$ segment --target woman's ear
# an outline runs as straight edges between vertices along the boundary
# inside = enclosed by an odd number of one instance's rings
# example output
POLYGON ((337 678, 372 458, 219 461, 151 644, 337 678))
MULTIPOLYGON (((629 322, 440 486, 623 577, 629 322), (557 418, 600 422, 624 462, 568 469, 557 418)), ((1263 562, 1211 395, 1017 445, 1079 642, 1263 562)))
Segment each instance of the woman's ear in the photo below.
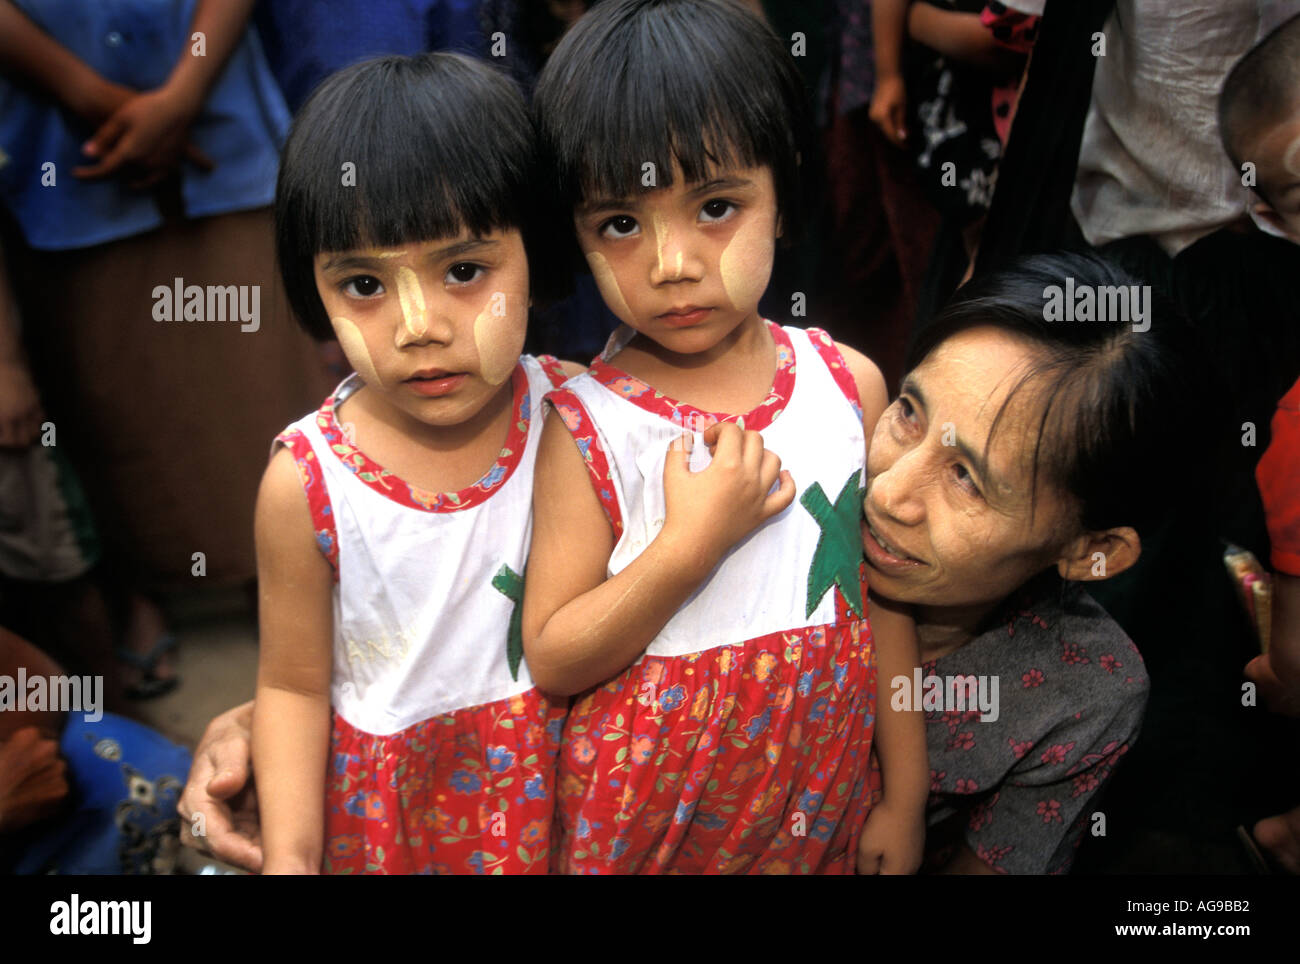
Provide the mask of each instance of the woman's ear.
POLYGON ((1098 581, 1112 577, 1130 568, 1138 559, 1141 553, 1141 543, 1137 531, 1130 527, 1116 527, 1099 532, 1087 533, 1070 543, 1058 562, 1058 571, 1063 579, 1074 581, 1098 581))

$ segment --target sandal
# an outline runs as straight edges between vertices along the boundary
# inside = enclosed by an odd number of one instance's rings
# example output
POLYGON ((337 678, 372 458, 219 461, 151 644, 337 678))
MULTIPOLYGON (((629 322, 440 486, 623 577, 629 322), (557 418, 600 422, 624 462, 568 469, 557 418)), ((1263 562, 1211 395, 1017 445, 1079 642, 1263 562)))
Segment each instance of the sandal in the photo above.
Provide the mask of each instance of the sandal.
POLYGON ((179 677, 162 678, 156 675, 157 665, 164 655, 176 648, 178 641, 172 633, 165 633, 160 636, 152 649, 145 655, 122 648, 117 649, 115 655, 120 661, 142 673, 141 679, 127 686, 125 692, 128 698, 136 700, 147 700, 156 698, 172 691, 181 683, 179 677))

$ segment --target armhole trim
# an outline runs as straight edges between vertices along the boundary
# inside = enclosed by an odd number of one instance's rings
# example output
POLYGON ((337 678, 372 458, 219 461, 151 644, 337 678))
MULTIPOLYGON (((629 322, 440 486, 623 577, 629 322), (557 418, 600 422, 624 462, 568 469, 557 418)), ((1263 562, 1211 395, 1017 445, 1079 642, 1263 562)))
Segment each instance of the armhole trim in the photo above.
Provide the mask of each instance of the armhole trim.
POLYGON ((829 370, 836 384, 861 418, 861 405, 856 382, 841 353, 827 332, 817 328, 808 328, 806 333, 812 346, 829 370))
POLYGON ((549 379, 553 387, 558 388, 570 377, 564 371, 558 359, 551 355, 540 355, 535 358, 549 379))
POLYGON ((314 531, 317 546, 331 567, 335 584, 339 581, 339 555, 337 531, 328 492, 315 451, 300 429, 289 429, 277 436, 276 442, 285 446, 294 458, 307 500, 314 531))
POLYGON ((546 394, 546 400, 556 411, 566 429, 572 437, 585 463, 593 488, 612 527, 616 541, 623 535, 624 526, 614 487, 608 458, 601 445, 598 433, 585 406, 575 393, 566 389, 559 389, 546 394))

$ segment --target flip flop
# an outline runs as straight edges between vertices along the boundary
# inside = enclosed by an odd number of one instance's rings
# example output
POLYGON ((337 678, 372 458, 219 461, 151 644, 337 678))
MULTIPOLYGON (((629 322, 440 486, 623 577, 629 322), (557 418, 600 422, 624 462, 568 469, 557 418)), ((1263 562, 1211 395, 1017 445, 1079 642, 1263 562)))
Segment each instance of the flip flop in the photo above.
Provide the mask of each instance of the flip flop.
POLYGON ((162 657, 177 647, 178 640, 172 633, 163 633, 151 649, 146 655, 122 648, 117 649, 115 655, 123 663, 141 672, 142 678, 126 688, 126 697, 136 700, 146 700, 156 698, 174 690, 180 683, 179 677, 161 678, 156 675, 157 666, 162 657))

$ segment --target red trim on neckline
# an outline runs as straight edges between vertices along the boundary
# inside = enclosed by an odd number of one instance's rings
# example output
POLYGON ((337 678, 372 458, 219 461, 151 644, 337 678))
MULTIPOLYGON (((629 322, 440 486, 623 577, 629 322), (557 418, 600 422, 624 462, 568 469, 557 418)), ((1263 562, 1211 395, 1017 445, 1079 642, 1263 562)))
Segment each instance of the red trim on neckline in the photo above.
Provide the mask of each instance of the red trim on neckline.
POLYGON ((523 363, 519 361, 512 372, 512 419, 505 445, 487 474, 459 492, 431 493, 407 483, 375 462, 346 438, 335 416, 337 389, 322 405, 316 416, 316 424, 334 455, 367 487, 401 505, 421 511, 446 512, 462 510, 484 502, 512 475, 523 454, 529 429, 530 389, 523 363))
POLYGON ((789 403, 795 384, 795 352, 789 336, 781 326, 768 320, 767 325, 777 349, 777 366, 772 385, 765 399, 750 412, 738 415, 705 412, 687 403, 677 401, 662 394, 643 381, 598 358, 590 366, 589 371, 596 381, 619 396, 648 412, 677 423, 687 424, 687 419, 704 419, 714 422, 743 420, 744 428, 757 431, 768 427, 789 403))

